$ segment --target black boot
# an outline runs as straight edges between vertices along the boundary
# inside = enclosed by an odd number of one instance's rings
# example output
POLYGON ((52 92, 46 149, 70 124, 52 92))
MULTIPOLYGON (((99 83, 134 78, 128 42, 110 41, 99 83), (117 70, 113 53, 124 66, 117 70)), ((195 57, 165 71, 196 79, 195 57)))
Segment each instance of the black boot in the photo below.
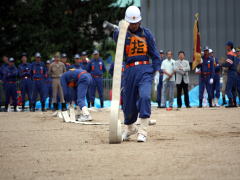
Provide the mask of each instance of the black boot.
POLYGON ((62 111, 67 111, 66 104, 67 103, 62 103, 62 111))
POLYGON ((223 101, 222 105, 223 107, 226 103, 227 105, 226 100, 226 99, 227 98, 223 97, 223 101))
POLYGON ((94 107, 94 102, 91 102, 91 106, 94 107))
POLYGON ((24 112, 25 110, 25 105, 23 103, 22 108, 22 110, 20 111, 24 112))
POLYGON ((15 104, 14 108, 14 112, 17 112, 17 106, 15 104))
POLYGON ((90 102, 88 102, 88 108, 92 107, 91 106, 90 102))
POLYGON ((99 103, 101 104, 101 108, 105 107, 104 106, 104 102, 102 101, 99 103))
POLYGON ((158 102, 158 107, 156 108, 161 108, 161 103, 158 102))
POLYGON ((57 111, 58 107, 57 109, 58 104, 57 103, 53 103, 53 111, 57 111))
POLYGON ((45 103, 41 103, 41 108, 42 112, 46 112, 45 107, 45 103))
POLYGON ((228 106, 224 106, 227 108, 233 108, 234 107, 233 103, 233 99, 231 98, 229 98, 229 101, 228 106))
POLYGON ((212 99, 208 99, 209 107, 213 107, 212 104, 212 99))
POLYGON ((4 112, 7 112, 8 110, 8 104, 5 104, 5 107, 4 112))
POLYGON ((202 108, 202 99, 199 99, 199 106, 197 107, 202 108))
POLYGON ((237 102, 235 97, 233 100, 233 106, 236 107, 237 107, 237 102))
POLYGON ((34 103, 32 103, 32 107, 31 111, 34 112, 35 112, 35 110, 36 104, 34 103))

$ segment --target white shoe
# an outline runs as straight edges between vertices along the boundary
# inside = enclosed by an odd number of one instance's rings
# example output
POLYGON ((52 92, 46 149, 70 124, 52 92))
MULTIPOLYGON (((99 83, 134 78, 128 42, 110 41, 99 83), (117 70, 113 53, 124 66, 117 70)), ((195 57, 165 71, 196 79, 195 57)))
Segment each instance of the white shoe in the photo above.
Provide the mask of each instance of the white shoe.
POLYGON ((130 138, 130 136, 136 134, 138 131, 137 127, 134 126, 133 129, 127 128, 125 129, 122 135, 122 140, 124 141, 128 141, 130 138))
POLYGON ((92 119, 91 115, 81 115, 77 120, 82 122, 87 121, 92 121, 92 119))
POLYGON ((147 137, 142 134, 139 133, 137 138, 137 142, 146 142, 147 137))

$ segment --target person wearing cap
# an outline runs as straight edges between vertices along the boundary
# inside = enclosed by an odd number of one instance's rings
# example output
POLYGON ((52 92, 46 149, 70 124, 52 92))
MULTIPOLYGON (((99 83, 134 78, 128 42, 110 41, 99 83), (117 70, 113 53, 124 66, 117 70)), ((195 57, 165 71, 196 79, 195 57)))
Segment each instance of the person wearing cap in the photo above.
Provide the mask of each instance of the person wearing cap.
POLYGON ((3 98, 4 100, 3 96, 5 95, 2 96, 2 94, 3 94, 5 93, 1 93, 2 92, 4 92, 4 85, 5 83, 3 81, 3 77, 2 70, 7 66, 9 62, 8 63, 8 58, 5 54, 3 57, 2 55, 2 59, 3 63, 0 67, 0 93, 1 97, 0 98, 0 112, 3 111, 1 106, 2 106, 3 101, 4 103, 3 98))
POLYGON ((64 64, 61 62, 60 61, 60 54, 58 53, 56 53, 54 57, 54 61, 50 66, 48 70, 48 73, 49 75, 52 79, 53 101, 54 111, 58 110, 57 96, 59 96, 61 104, 62 104, 62 111, 66 111, 66 104, 65 102, 63 93, 60 81, 60 78, 65 71, 66 73, 66 68, 64 64))
POLYGON ((214 72, 212 88, 212 105, 218 107, 219 107, 218 101, 220 97, 220 70, 221 70, 218 60, 219 59, 214 56, 214 53, 212 49, 209 49, 209 56, 213 59, 214 67, 214 72))
POLYGON ((200 69, 199 82, 199 108, 202 108, 203 96, 205 88, 206 88, 208 96, 208 99, 209 107, 212 107, 212 85, 214 81, 213 79, 214 75, 214 63, 212 57, 209 56, 209 48, 206 46, 204 49, 204 54, 202 57, 202 62, 196 67, 200 69))
POLYGON ((32 79, 31 68, 31 64, 27 62, 27 55, 26 53, 22 53, 21 59, 22 63, 18 66, 18 68, 20 80, 21 93, 22 99, 22 112, 24 112, 25 108, 25 103, 26 95, 28 96, 29 104, 29 108, 31 112, 32 98, 32 79))
POLYGON ((80 69, 81 67, 80 62, 81 64, 81 58, 79 54, 75 54, 74 59, 74 61, 75 63, 69 66, 69 69, 80 69))
MULTIPOLYGON (((132 134, 138 134, 137 141, 140 142, 145 142, 147 138, 147 129, 149 120, 151 113, 151 89, 153 80, 153 76, 156 71, 156 79, 159 79, 160 62, 160 58, 159 54, 154 38, 152 34, 148 29, 141 26, 141 19, 142 21, 141 13, 138 7, 134 6, 129 6, 125 13, 125 20, 130 23, 128 29, 126 36, 124 52, 124 58, 126 68, 124 72, 123 79, 123 84, 124 88, 123 93, 123 101, 124 123, 126 127, 122 135, 124 141, 128 140, 132 134), (135 123, 137 121, 138 115, 140 119, 140 125, 139 130, 135 123), (152 64, 150 64, 150 56, 152 60, 152 64)), ((117 41, 119 30, 116 28, 113 35, 114 40, 117 41)))
MULTIPOLYGON (((46 87, 45 90, 45 95, 46 99, 48 96, 48 110, 51 110, 52 100, 53 95, 51 94, 53 94, 52 89, 52 79, 50 75, 49 74, 48 72, 47 75, 47 77, 45 79, 45 83, 46 87)), ((47 73, 50 67, 50 63, 51 65, 52 60, 47 60, 46 63, 47 73)))
POLYGON ((227 67, 228 68, 227 79, 226 89, 226 93, 228 97, 229 101, 227 106, 224 107, 228 108, 237 107, 236 100, 236 92, 237 74, 237 64, 236 55, 233 51, 233 42, 229 41, 226 44, 226 49, 227 53, 226 54, 227 58, 226 58, 225 62, 221 63, 222 68, 223 67, 227 67))
POLYGON ((17 112, 17 86, 16 84, 18 75, 18 71, 17 67, 16 67, 14 62, 15 62, 14 58, 10 57, 12 58, 9 58, 8 65, 3 68, 2 71, 3 76, 3 80, 5 84, 4 86, 5 96, 5 110, 3 111, 7 112, 9 103, 10 103, 10 98, 12 98, 14 108, 14 112, 17 112))
MULTIPOLYGON (((161 103, 162 93, 163 77, 163 72, 160 68, 159 80, 157 88, 157 98, 158 108, 161 108, 161 103)), ((164 62, 165 56, 164 51, 162 50, 159 51, 160 55, 160 67, 161 67, 163 60, 164 62)))
POLYGON ((100 101, 100 105, 102 109, 104 107, 103 90, 103 73, 106 72, 106 69, 103 61, 101 57, 100 59, 99 52, 96 50, 95 49, 93 53, 93 57, 90 61, 87 67, 87 70, 91 75, 93 79, 93 81, 91 89, 90 101, 92 106, 94 107, 95 96, 96 90, 97 89, 99 95, 100 101))
MULTIPOLYGON (((87 56, 87 52, 85 51, 84 50, 81 54, 81 61, 80 65, 83 70, 87 70, 88 64, 89 64, 89 60, 87 56)), ((91 94, 90 90, 90 88, 87 92, 86 97, 88 105, 88 108, 90 108, 90 92, 91 94)))
POLYGON ((239 102, 239 107, 240 105, 240 47, 238 47, 239 48, 236 48, 237 59, 236 57, 237 64, 236 62, 237 65, 237 90, 239 102))
POLYGON ((61 84, 63 91, 66 103, 72 104, 72 97, 76 97, 77 98, 76 103, 82 111, 82 113, 80 117, 79 116, 78 121, 87 121, 92 120, 92 118, 89 112, 85 102, 85 98, 88 90, 91 84, 92 80, 92 79, 91 75, 86 71, 82 69, 69 69, 69 71, 65 72, 61 77, 61 84))
POLYGON ((32 105, 32 111, 35 112, 36 102, 39 93, 40 97, 41 105, 41 109, 44 113, 45 109, 45 104, 46 96, 45 89, 46 87, 45 80, 47 76, 47 70, 45 65, 41 60, 41 55, 40 53, 36 53, 35 56, 35 61, 32 63, 31 68, 32 77, 33 83, 33 88, 32 105))
POLYGON ((64 63, 64 64, 66 68, 66 70, 68 70, 70 66, 70 63, 67 62, 67 54, 66 53, 62 53, 61 58, 61 62, 64 63))

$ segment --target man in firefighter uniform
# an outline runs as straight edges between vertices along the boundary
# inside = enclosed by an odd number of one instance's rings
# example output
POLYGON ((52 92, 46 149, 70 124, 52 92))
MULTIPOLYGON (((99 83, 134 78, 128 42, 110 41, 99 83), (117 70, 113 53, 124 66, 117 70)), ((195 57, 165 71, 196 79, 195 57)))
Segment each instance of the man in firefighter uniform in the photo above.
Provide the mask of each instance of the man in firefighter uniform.
POLYGON ((240 106, 240 47, 238 47, 237 49, 236 47, 237 60, 236 58, 237 64, 236 62, 237 66, 237 90, 239 103, 240 106))
POLYGON ((18 74, 18 70, 15 65, 14 62, 15 62, 14 58, 10 57, 9 60, 8 65, 2 68, 2 72, 4 85, 5 97, 6 98, 5 103, 5 107, 4 111, 7 112, 9 103, 10 103, 10 98, 12 98, 12 102, 14 107, 14 112, 17 112, 17 85, 16 85, 18 74))
POLYGON ((88 90, 91 84, 92 80, 91 75, 84 70, 80 69, 69 69, 69 71, 65 72, 61 77, 61 84, 63 91, 66 103, 71 103, 72 99, 71 97, 73 96, 77 97, 76 103, 82 111, 82 114, 78 120, 79 121, 85 121, 92 120, 92 118, 89 112, 85 102, 85 98, 88 90), (70 91, 69 88, 73 89, 73 91, 70 91))
MULTIPOLYGON (((52 100, 53 95, 51 94, 53 93, 52 90, 52 80, 51 76, 47 73, 47 77, 45 79, 45 86, 46 84, 45 91, 45 97, 48 98, 48 110, 51 110, 52 100)), ((51 60, 47 60, 46 63, 47 72, 48 72, 51 62, 51 60)))
MULTIPOLYGON (((157 72, 155 77, 159 78, 160 62, 160 58, 153 35, 151 33, 148 29, 140 26, 141 22, 141 13, 138 7, 134 6, 127 7, 125 14, 125 20, 130 23, 128 29, 126 37, 124 54, 125 60, 125 64, 126 68, 124 72, 123 79, 123 100, 124 124, 127 126, 122 136, 124 140, 128 140, 130 136, 137 133, 138 134, 137 141, 140 142, 145 142, 147 138, 147 128, 149 120, 151 113, 151 90, 154 72, 157 72), (135 122, 137 121, 138 115, 140 119, 140 126, 138 130, 135 122), (150 64, 149 56, 152 60, 152 64, 150 64)), ((118 37, 119 32, 116 28, 113 36, 116 42, 118 37)))
POLYGON ((9 62, 8 63, 8 58, 5 54, 2 58, 3 63, 0 67, 0 111, 1 113, 2 109, 1 107, 3 102, 4 93, 4 89, 3 76, 2 72, 4 68, 5 67, 7 66, 9 62))
POLYGON ((27 55, 26 53, 22 53, 21 60, 22 62, 18 67, 19 74, 20 80, 21 93, 22 99, 22 112, 24 112, 25 108, 25 101, 26 95, 28 96, 29 104, 30 111, 31 111, 32 99, 32 79, 31 74, 31 64, 27 62, 27 55))
POLYGON ((228 97, 229 101, 228 106, 225 107, 229 108, 236 107, 236 92, 237 74, 237 68, 236 70, 237 64, 236 55, 233 51, 233 42, 229 41, 226 43, 226 47, 227 55, 226 53, 227 58, 225 62, 220 64, 223 66, 221 67, 227 67, 228 69, 227 80, 226 89, 226 93, 228 97))
MULTIPOLYGON (((87 70, 88 65, 89 63, 89 59, 88 59, 86 51, 83 51, 81 54, 81 61, 80 65, 83 70, 87 70)), ((90 108, 90 92, 91 94, 90 90, 90 88, 87 92, 86 97, 88 105, 88 108, 90 108)))
POLYGON ((81 68, 81 64, 79 63, 81 63, 81 59, 79 55, 80 54, 75 54, 74 59, 74 64, 70 65, 69 68, 70 69, 80 69, 81 68))
POLYGON ((67 62, 67 54, 66 53, 62 53, 61 56, 61 62, 64 63, 64 64, 66 68, 66 70, 68 70, 70 66, 70 63, 67 62))
POLYGON ((94 106, 95 97, 96 89, 97 89, 99 95, 101 108, 105 107, 104 106, 103 91, 103 73, 106 72, 106 69, 103 61, 101 57, 100 59, 99 53, 96 49, 93 53, 93 58, 88 65, 87 70, 91 75, 93 79, 93 81, 91 89, 91 93, 90 97, 91 105, 94 106))
MULTIPOLYGON (((163 73, 161 69, 160 71, 159 82, 157 88, 157 98, 158 108, 161 108, 161 102, 162 92, 163 78, 163 73)), ((161 66, 161 65, 164 59, 165 59, 165 55, 163 50, 158 51, 160 52, 160 68, 161 66)))
POLYGON ((45 99, 46 101, 45 89, 46 87, 45 80, 47 76, 47 70, 45 65, 41 60, 41 54, 37 52, 35 55, 35 62, 32 63, 31 68, 33 83, 33 88, 32 105, 32 111, 35 112, 36 102, 38 94, 40 95, 41 107, 41 109, 44 113, 45 109, 45 99))
POLYGON ((215 71, 213 79, 212 90, 212 98, 213 106, 219 107, 218 101, 220 96, 220 69, 221 71, 220 66, 218 62, 218 57, 217 59, 214 55, 214 53, 212 49, 209 49, 209 56, 213 59, 214 65, 214 71, 215 71))
POLYGON ((202 58, 202 63, 197 66, 200 70, 199 83, 199 107, 202 108, 202 106, 204 90, 206 88, 208 96, 208 99, 209 107, 212 107, 212 85, 214 81, 213 79, 214 75, 214 64, 213 60, 209 55, 209 48, 206 46, 204 49, 204 54, 202 58))

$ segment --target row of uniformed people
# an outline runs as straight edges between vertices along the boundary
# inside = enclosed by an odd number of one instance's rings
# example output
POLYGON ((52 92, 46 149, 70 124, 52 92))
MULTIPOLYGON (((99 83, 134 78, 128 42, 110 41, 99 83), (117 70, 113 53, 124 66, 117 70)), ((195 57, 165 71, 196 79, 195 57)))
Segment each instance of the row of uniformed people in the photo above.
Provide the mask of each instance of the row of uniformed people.
MULTIPOLYGON (((0 69, 0 79, 3 83, 3 87, 5 94, 6 99, 5 104, 5 110, 6 112, 11 99, 14 107, 14 111, 17 111, 17 81, 20 77, 20 82, 22 97, 22 110, 24 111, 25 107, 25 103, 26 95, 28 96, 30 109, 31 111, 35 111, 36 101, 39 93, 40 96, 41 106, 42 111, 45 111, 45 105, 46 97, 49 97, 49 108, 51 108, 52 90, 52 78, 48 74, 48 68, 51 62, 47 61, 46 66, 41 60, 41 54, 36 52, 35 56, 35 60, 32 64, 27 62, 27 54, 23 52, 21 59, 22 63, 17 67, 15 66, 15 62, 14 58, 3 57, 4 63, 0 69)), ((96 87, 97 88, 101 103, 101 107, 104 107, 103 100, 103 74, 106 70, 103 60, 99 56, 99 52, 95 50, 93 54, 93 58, 90 62, 87 57, 87 53, 83 52, 80 57, 77 53, 74 58, 75 64, 71 65, 67 62, 67 58, 66 53, 62 54, 61 59, 62 63, 64 63, 67 70, 72 69, 82 69, 88 71, 91 75, 93 82, 90 89, 87 94, 88 107, 90 107, 90 102, 93 107, 94 105, 96 87)))
MULTIPOLYGON (((223 105, 227 104, 226 103, 225 98, 225 91, 229 100, 228 107, 237 107, 236 99, 238 94, 240 101, 240 48, 236 48, 236 54, 233 50, 233 42, 229 41, 226 44, 226 49, 227 53, 226 54, 227 58, 221 63, 219 63, 219 59, 214 56, 213 50, 206 47, 203 50, 202 62, 197 66, 196 74, 199 74, 199 107, 202 108, 204 90, 207 90, 209 106, 219 106, 218 101, 220 97, 220 92, 221 90, 220 85, 221 73, 223 73, 223 80, 222 90, 223 98, 223 105)), ((159 83, 157 89, 157 97, 158 107, 162 107, 161 102, 163 98, 162 92, 163 80, 163 74, 165 73, 160 70, 160 74, 159 83)), ((160 57, 161 65, 165 58, 165 54, 164 54, 163 50, 160 50, 160 57)), ((185 100, 186 106, 190 106, 189 101, 185 100)), ((178 104, 179 107, 179 101, 178 104)), ((181 101, 180 104, 181 107, 181 101)))

